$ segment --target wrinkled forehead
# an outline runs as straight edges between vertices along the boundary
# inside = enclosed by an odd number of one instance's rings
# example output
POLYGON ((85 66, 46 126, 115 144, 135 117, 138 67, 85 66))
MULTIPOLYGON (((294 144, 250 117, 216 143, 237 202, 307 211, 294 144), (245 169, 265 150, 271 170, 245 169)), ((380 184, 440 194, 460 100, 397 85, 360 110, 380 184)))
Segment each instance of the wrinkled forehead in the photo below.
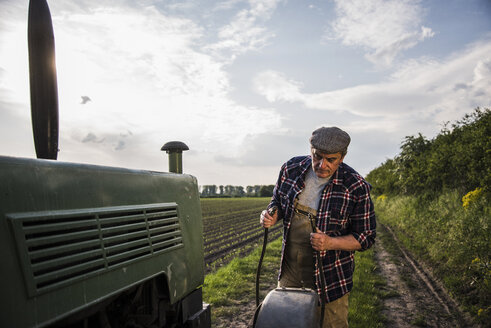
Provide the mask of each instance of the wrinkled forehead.
POLYGON ((342 153, 341 152, 333 153, 328 153, 318 149, 311 147, 311 153, 317 157, 330 158, 340 158, 342 157, 342 153))

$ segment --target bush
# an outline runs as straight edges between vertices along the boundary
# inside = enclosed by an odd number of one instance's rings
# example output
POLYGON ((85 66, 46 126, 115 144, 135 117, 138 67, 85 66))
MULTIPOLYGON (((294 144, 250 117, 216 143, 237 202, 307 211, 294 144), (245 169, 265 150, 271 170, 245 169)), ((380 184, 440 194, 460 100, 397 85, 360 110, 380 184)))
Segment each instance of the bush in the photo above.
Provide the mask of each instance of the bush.
POLYGON ((482 110, 478 108, 473 112, 466 115, 460 120, 450 126, 446 125, 434 139, 429 140, 420 134, 416 136, 407 136, 402 143, 400 154, 393 159, 388 160, 367 175, 367 180, 373 185, 375 194, 395 194, 416 195, 423 199, 430 199, 447 190, 457 190, 462 193, 479 188, 488 189, 491 182, 491 111, 487 109, 482 110))

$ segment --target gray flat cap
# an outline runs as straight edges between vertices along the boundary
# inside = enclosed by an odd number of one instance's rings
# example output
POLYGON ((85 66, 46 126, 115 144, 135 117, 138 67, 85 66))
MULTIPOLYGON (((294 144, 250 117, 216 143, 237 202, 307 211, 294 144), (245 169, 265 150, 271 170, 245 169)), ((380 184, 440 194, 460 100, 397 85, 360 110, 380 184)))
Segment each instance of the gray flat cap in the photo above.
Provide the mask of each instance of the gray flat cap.
POLYGON ((336 127, 322 127, 314 130, 310 139, 310 143, 313 148, 317 149, 329 154, 332 154, 340 152, 344 155, 347 152, 347 148, 351 140, 349 135, 344 131, 336 127))

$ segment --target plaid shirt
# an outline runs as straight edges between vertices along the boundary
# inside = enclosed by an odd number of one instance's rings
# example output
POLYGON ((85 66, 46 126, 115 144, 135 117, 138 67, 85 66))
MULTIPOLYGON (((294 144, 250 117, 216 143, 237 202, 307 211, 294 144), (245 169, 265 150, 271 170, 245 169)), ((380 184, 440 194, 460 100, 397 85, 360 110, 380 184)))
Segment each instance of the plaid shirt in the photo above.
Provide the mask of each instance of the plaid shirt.
MULTIPOLYGON (((373 204, 370 197, 370 185, 354 170, 346 164, 342 163, 327 184, 321 195, 316 222, 319 229, 331 237, 352 234, 361 245, 361 251, 368 249, 375 241, 376 222, 373 204)), ((305 186, 304 180, 307 170, 312 169, 312 160, 310 156, 294 157, 282 166, 277 183, 274 189, 272 199, 267 208, 277 205, 279 218, 283 218, 284 231, 283 236, 282 257, 281 261, 283 265, 283 256, 291 222, 294 212, 294 202, 305 186)), ((326 283, 327 297, 326 302, 334 301, 352 290, 353 283, 352 279, 354 270, 354 251, 329 250, 320 252, 326 283)), ((320 272, 316 262, 315 277, 318 295, 321 295, 320 272)), ((281 267, 279 275, 281 276, 281 267)))

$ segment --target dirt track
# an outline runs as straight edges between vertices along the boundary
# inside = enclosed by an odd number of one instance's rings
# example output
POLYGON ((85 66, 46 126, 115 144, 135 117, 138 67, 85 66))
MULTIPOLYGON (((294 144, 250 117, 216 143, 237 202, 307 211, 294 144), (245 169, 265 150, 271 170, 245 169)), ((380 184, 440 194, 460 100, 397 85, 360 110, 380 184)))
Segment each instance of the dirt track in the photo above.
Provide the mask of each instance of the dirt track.
POLYGON ((381 238, 377 238, 375 254, 380 273, 387 279, 387 287, 390 297, 384 299, 384 314, 387 319, 387 327, 392 328, 415 327, 479 327, 471 324, 469 319, 459 309, 457 304, 448 294, 441 285, 432 275, 429 269, 418 263, 410 253, 402 247, 390 228, 381 226, 377 231, 381 238))
MULTIPOLYGON (((469 318, 460 311, 456 303, 433 277, 430 271, 421 264, 417 262, 411 254, 403 248, 391 230, 379 225, 377 241, 375 245, 375 254, 379 272, 387 281, 386 291, 389 296, 383 300, 384 306, 383 314, 387 320, 386 327, 391 328, 422 327, 436 327, 440 328, 455 327, 469 327, 476 328, 481 326, 472 324, 469 318)), ((240 310, 225 318, 218 318, 217 322, 212 323, 214 327, 231 327, 244 328, 248 327, 254 311, 254 299, 245 304, 240 306, 240 310)), ((275 288, 273 282, 269 289, 275 288)))

